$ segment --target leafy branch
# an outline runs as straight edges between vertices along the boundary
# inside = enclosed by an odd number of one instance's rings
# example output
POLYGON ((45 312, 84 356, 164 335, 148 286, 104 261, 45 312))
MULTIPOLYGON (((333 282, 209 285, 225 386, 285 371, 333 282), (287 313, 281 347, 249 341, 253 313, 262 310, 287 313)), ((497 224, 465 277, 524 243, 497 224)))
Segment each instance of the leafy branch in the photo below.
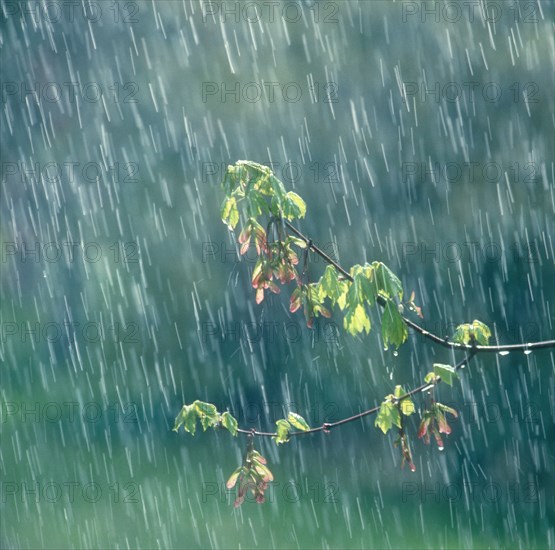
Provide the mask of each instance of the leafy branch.
POLYGON ((440 450, 444 447, 442 436, 452 433, 446 415, 458 416, 455 410, 435 400, 434 391, 441 380, 451 386, 458 377, 458 371, 479 353, 537 349, 555 347, 555 340, 509 345, 489 345, 490 329, 479 320, 459 325, 451 339, 442 338, 428 331, 404 315, 405 308, 421 317, 422 311, 414 302, 414 293, 403 302, 404 293, 400 280, 386 265, 378 261, 353 266, 347 271, 315 245, 312 241, 292 225, 293 220, 305 217, 306 206, 302 198, 294 192, 288 192, 268 167, 249 161, 239 161, 227 169, 222 185, 226 195, 221 207, 221 218, 234 231, 240 220, 244 220, 238 239, 242 256, 253 243, 258 254, 251 281, 256 293, 256 303, 262 303, 267 290, 277 295, 282 290, 278 284, 297 283, 290 297, 290 310, 293 314, 302 307, 309 328, 318 316, 331 317, 334 308, 343 312, 343 326, 349 334, 370 333, 371 323, 368 308, 377 304, 382 308, 381 331, 385 347, 392 345, 397 348, 408 339, 408 327, 433 342, 449 349, 465 351, 466 356, 454 366, 435 364, 420 386, 406 391, 399 385, 377 406, 338 421, 311 428, 302 416, 290 411, 286 418, 277 420, 274 433, 240 428, 236 419, 228 412, 219 413, 213 404, 197 401, 183 407, 175 421, 174 431, 182 427, 194 436, 199 420, 203 429, 224 427, 235 437, 239 433, 248 435, 248 442, 243 462, 227 481, 228 489, 238 486, 235 506, 240 506, 250 491, 258 503, 264 502, 264 492, 273 478, 266 461, 253 447, 254 436, 271 437, 278 445, 289 441, 292 437, 320 432, 327 433, 340 426, 376 413, 375 426, 385 434, 396 427, 398 435, 394 445, 401 449, 402 465, 408 464, 411 471, 415 470, 404 419, 417 411, 412 398, 418 394, 426 393, 429 402, 422 412, 418 436, 429 444, 432 434, 440 450), (308 253, 311 249, 329 264, 318 281, 312 282, 304 280, 308 273, 308 253), (297 269, 299 258, 293 247, 303 250, 303 266, 300 275, 297 269), (263 215, 269 218, 265 229, 260 219, 263 215), (268 239, 271 232, 277 239, 268 239))

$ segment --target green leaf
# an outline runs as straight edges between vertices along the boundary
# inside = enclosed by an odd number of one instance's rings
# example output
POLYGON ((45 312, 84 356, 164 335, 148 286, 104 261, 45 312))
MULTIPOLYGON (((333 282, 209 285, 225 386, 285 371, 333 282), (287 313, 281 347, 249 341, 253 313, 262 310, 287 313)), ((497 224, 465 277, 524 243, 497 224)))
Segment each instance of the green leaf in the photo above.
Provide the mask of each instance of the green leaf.
POLYGON ((310 429, 310 427, 303 417, 295 413, 291 412, 288 415, 287 421, 293 426, 298 429, 302 431, 306 431, 310 429))
POLYGON ((389 399, 385 399, 382 403, 375 421, 375 426, 380 428, 385 435, 394 425, 401 428, 401 420, 399 411, 396 405, 392 403, 389 399))
POLYGON ((234 436, 237 436, 238 423, 236 419, 228 412, 226 410, 220 417, 221 424, 234 436))
POLYGON ((408 329, 396 305, 392 302, 388 300, 382 315, 382 336, 386 350, 391 342, 396 348, 397 348, 407 340, 408 336, 408 329))
POLYGON ((344 319, 344 327, 350 334, 355 335, 365 330, 367 334, 369 333, 371 326, 370 320, 363 306, 359 304, 352 308, 350 308, 347 312, 344 319))
POLYGON ((489 339, 491 336, 491 332, 489 328, 483 323, 478 320, 474 320, 472 324, 473 332, 474 336, 476 340, 479 345, 488 345, 489 339))
POLYGON ((468 345, 471 339, 471 333, 469 324, 463 324, 458 326, 454 334, 453 339, 454 342, 466 345, 468 345))
POLYGON ((237 202, 235 197, 231 196, 225 198, 222 204, 221 211, 221 218, 223 222, 227 224, 230 229, 234 229, 237 224, 239 220, 239 214, 237 206, 237 202))
POLYGON ((453 380, 459 377, 453 366, 443 364, 433 363, 434 374, 440 377, 442 381, 451 386, 453 385, 453 380))
POLYGON ((197 414, 201 421, 201 424, 204 431, 209 427, 214 427, 218 425, 219 421, 219 415, 215 405, 196 400, 193 404, 195 408, 197 414))
POLYGON ((403 294, 403 290, 401 282, 397 276, 384 264, 376 261, 371 264, 374 269, 374 276, 373 276, 377 291, 388 298, 392 298, 396 297, 400 300, 402 300, 403 294))
POLYGON ((196 412, 194 404, 190 405, 184 405, 175 420, 175 424, 173 430, 177 432, 182 425, 186 431, 194 435, 196 430, 197 412, 196 412))
POLYGON ((267 201, 262 194, 262 193, 254 189, 249 191, 248 197, 248 201, 254 216, 258 216, 262 214, 269 214, 269 205, 267 201))
POLYGON ((339 281, 336 269, 332 266, 328 265, 325 270, 323 275, 320 280, 320 285, 324 294, 330 299, 334 306, 337 301, 342 293, 342 288, 339 281))
POLYGON ((466 345, 472 344, 474 340, 478 345, 488 345, 491 332, 487 325, 475 319, 472 324, 463 324, 458 326, 453 337, 454 342, 466 345))
POLYGON ((281 419, 276 422, 276 436, 273 436, 274 441, 275 439, 276 444, 280 444, 289 441, 289 433, 291 428, 291 424, 285 419, 281 419))
MULTIPOLYGON (((406 416, 410 416, 412 414, 416 411, 414 403, 410 397, 407 397, 399 402, 399 405, 403 414, 406 416)), ((406 393, 402 387, 403 386, 397 385, 394 391, 394 396, 398 399, 405 395, 406 393)))
POLYGON ((286 193, 282 203, 283 216, 287 219, 290 220, 304 217, 306 210, 306 205, 304 201, 300 196, 295 193, 290 191, 291 192, 286 193))
POLYGON ((437 377, 435 373, 433 372, 428 372, 424 378, 425 383, 429 384, 434 383, 435 383, 437 377))

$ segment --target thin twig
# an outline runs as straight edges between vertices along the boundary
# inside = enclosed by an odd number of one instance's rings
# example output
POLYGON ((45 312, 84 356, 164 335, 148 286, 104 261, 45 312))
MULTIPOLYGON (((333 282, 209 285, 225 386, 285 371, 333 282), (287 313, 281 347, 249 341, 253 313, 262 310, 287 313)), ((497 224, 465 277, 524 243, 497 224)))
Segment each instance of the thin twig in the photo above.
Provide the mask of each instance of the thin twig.
MULTIPOLYGON (((288 433, 289 437, 304 435, 323 431, 327 432, 336 427, 349 423, 378 412, 382 404, 357 414, 332 423, 325 423, 318 427, 303 431, 299 431, 288 433)), ((435 382, 425 383, 409 391, 394 400, 398 403, 414 395, 425 391, 432 388, 436 385, 441 382, 441 377, 436 377, 435 382)), ((273 437, 278 434, 271 432, 262 432, 251 429, 249 430, 238 428, 237 432, 241 433, 265 437, 273 437)), ((475 346, 467 356, 456 364, 454 368, 456 370, 463 368, 478 352, 475 346)))
MULTIPOLYGON (((475 349, 478 352, 495 352, 530 351, 547 348, 555 347, 555 340, 544 341, 528 343, 504 345, 467 345, 449 341, 448 339, 440 337, 433 333, 428 331, 405 316, 402 316, 405 323, 416 332, 437 344, 450 349, 470 352, 475 349)), ((313 243, 311 239, 307 237, 292 225, 289 221, 285 220, 285 224, 296 236, 304 241, 310 249, 324 259, 327 263, 331 265, 347 279, 353 283, 353 279, 349 273, 335 261, 313 243)), ((382 296, 377 296, 377 302, 384 308, 387 302, 382 296)))

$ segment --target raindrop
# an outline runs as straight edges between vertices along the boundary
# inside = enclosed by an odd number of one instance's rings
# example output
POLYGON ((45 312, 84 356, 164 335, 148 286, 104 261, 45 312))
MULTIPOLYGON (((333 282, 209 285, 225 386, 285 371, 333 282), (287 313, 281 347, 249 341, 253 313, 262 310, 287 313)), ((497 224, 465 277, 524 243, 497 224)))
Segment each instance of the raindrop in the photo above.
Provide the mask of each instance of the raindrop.
POLYGON ((393 351, 393 354, 396 358, 398 355, 398 351, 394 350, 396 351, 393 351))
POLYGON ((524 350, 524 354, 527 355, 531 354, 532 352, 533 351, 529 349, 525 349, 527 350, 524 350))
POLYGON ((444 447, 438 447, 439 452, 440 451, 443 451, 444 449, 444 447))
POLYGON ((501 351, 500 350, 499 355, 504 356, 508 355, 511 352, 504 350, 506 351, 501 351))

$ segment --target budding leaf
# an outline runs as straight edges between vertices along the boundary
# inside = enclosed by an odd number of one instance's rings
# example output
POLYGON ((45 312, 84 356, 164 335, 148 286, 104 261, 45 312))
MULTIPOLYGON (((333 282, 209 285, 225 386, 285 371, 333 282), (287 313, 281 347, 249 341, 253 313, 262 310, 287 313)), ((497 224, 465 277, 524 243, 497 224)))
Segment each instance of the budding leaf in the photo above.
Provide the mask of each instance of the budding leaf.
POLYGON ((453 380, 459 377, 453 366, 442 364, 434 363, 433 366, 435 376, 440 376, 442 381, 451 386, 453 385, 453 380))
POLYGON ((390 400, 386 399, 381 405, 375 422, 375 426, 380 428, 385 435, 394 425, 400 428, 401 426, 401 421, 400 414, 398 409, 390 400))
POLYGON ((193 404, 197 415, 200 418, 202 427, 204 431, 209 427, 214 427, 218 425, 219 421, 219 415, 215 405, 196 400, 193 404))
POLYGON ((304 201, 300 196, 293 192, 287 192, 283 198, 282 205, 283 215, 286 219, 290 220, 304 217, 306 210, 306 205, 304 201))
POLYGON ((175 420, 175 424, 173 430, 177 432, 182 425, 186 431, 194 435, 196 430, 197 413, 194 404, 190 405, 184 405, 175 420))
POLYGON ((338 279, 337 273, 336 269, 332 265, 328 265, 325 270, 323 275, 321 279, 320 285, 324 294, 331 300, 332 304, 335 304, 341 295, 343 290, 338 279))
POLYGON ((453 342, 469 345, 474 341, 480 345, 488 345, 491 332, 487 325, 475 319, 472 324, 463 324, 458 326, 453 337, 453 342))
POLYGON ((372 263, 374 270, 374 274, 373 276, 376 287, 379 293, 384 295, 389 298, 398 297, 401 301, 403 296, 403 291, 401 282, 397 276, 384 264, 376 261, 372 263))
POLYGON ((306 431, 310 429, 310 427, 303 417, 295 413, 291 412, 288 415, 287 421, 293 426, 298 429, 302 431, 306 431))
POLYGON ((276 444, 280 444, 289 441, 289 432, 291 428, 291 424, 285 419, 281 419, 276 422, 276 435, 272 437, 275 440, 276 444))
MULTIPOLYGON (((413 401, 408 397, 404 399, 399 403, 402 413, 406 416, 409 416, 415 412, 415 406, 413 401)), ((406 394, 406 393, 402 387, 403 386, 397 385, 394 392, 394 396, 398 399, 406 394)))
POLYGON ((472 324, 473 332, 475 338, 478 344, 483 345, 488 345, 490 336, 491 336, 491 332, 489 328, 483 323, 475 319, 472 324))
POLYGON ((231 196, 225 198, 222 204, 221 211, 221 218, 223 222, 227 224, 230 229, 234 229, 237 224, 239 220, 239 212, 237 206, 237 202, 235 197, 231 196))
POLYGON ((236 419, 227 411, 220 416, 221 423, 233 436, 237 436, 238 423, 236 419))
POLYGON ((363 306, 359 304, 349 308, 344 319, 344 327, 350 334, 355 335, 365 330, 368 334, 371 327, 370 320, 363 306))
POLYGON ((388 300, 382 315, 382 336, 386 349, 391 343, 397 348, 404 343, 408 336, 408 329, 398 309, 394 303, 388 300))

